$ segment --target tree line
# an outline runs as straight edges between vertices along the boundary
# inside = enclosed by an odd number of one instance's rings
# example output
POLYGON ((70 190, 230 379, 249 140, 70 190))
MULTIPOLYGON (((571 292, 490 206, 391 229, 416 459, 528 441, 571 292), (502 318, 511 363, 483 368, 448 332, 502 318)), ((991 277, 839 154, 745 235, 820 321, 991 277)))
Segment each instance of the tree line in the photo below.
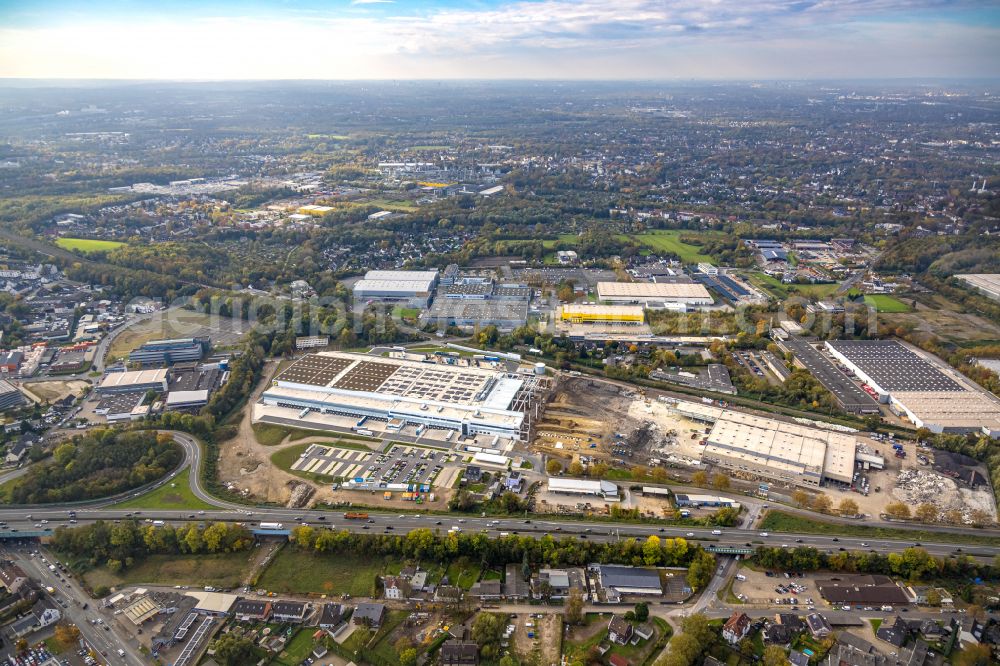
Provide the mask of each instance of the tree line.
POLYGON ((617 542, 601 543, 569 537, 556 539, 549 535, 538 538, 516 535, 492 539, 481 533, 468 534, 452 532, 444 535, 426 528, 414 530, 405 535, 368 535, 308 526, 298 526, 292 529, 291 539, 297 548, 319 554, 382 557, 389 555, 415 560, 448 561, 463 557, 480 561, 489 566, 501 566, 514 562, 525 562, 553 567, 582 566, 593 562, 637 566, 689 566, 689 583, 695 591, 708 583, 714 570, 715 558, 700 547, 680 538, 661 539, 654 535, 645 540, 629 538, 617 542))
POLYGON ((233 523, 216 522, 202 527, 194 523, 175 526, 169 525, 161 526, 129 520, 118 523, 100 521, 79 527, 58 527, 54 533, 52 545, 55 549, 70 556, 83 559, 92 567, 104 564, 113 572, 128 568, 155 554, 190 554, 235 552, 249 549, 255 539, 246 527, 233 523))

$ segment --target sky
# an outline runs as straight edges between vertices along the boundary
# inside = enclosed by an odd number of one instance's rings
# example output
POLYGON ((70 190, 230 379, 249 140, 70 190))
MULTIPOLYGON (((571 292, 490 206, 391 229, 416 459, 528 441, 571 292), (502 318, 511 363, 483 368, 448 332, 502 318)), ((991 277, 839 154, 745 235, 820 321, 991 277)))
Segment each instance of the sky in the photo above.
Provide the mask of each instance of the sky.
POLYGON ((219 80, 224 79, 775 79, 996 77, 1000 71, 1000 0, 255 0, 0 0, 0 78, 219 80))

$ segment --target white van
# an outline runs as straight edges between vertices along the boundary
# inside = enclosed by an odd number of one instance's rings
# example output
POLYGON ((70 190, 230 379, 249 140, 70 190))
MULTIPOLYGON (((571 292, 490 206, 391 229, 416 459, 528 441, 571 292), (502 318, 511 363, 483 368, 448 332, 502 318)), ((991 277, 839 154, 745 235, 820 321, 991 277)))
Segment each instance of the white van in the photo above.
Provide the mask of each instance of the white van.
POLYGON ((717 529, 712 531, 712 535, 721 535, 722 533, 722 531, 717 529))

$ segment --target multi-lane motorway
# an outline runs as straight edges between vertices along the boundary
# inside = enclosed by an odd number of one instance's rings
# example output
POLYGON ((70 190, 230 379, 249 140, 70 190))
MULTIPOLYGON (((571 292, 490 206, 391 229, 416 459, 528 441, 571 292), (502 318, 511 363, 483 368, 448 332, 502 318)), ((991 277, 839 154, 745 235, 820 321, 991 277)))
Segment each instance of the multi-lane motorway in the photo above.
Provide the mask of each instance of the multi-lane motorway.
MULTIPOLYGON (((465 532, 484 532, 494 537, 505 533, 538 536, 548 534, 554 537, 569 535, 601 542, 653 535, 664 537, 682 537, 715 545, 740 547, 764 545, 793 547, 810 546, 833 552, 840 550, 871 550, 882 553, 899 551, 917 544, 915 540, 857 538, 815 534, 771 533, 765 537, 759 530, 742 528, 713 528, 642 525, 632 523, 547 519, 520 519, 408 513, 400 514, 371 512, 371 522, 343 519, 343 513, 329 510, 252 507, 215 498, 201 487, 199 474, 191 473, 188 478, 193 495, 216 508, 199 512, 168 510, 131 511, 113 506, 129 495, 78 505, 54 507, 3 507, 0 511, 0 521, 8 522, 7 534, 34 530, 68 524, 68 509, 75 509, 77 522, 81 524, 98 520, 119 520, 134 517, 145 520, 163 520, 167 522, 198 521, 280 522, 287 528, 301 523, 372 534, 389 532, 400 534, 419 528, 439 529, 443 532, 455 527, 465 532)), ((943 533, 939 540, 919 542, 932 555, 945 556, 962 552, 990 558, 1000 553, 1000 547, 991 545, 957 546, 943 533)), ((201 460, 200 445, 191 437, 183 433, 171 432, 185 453, 184 465, 197 470, 201 460)), ((158 484, 170 482, 173 475, 158 484)))

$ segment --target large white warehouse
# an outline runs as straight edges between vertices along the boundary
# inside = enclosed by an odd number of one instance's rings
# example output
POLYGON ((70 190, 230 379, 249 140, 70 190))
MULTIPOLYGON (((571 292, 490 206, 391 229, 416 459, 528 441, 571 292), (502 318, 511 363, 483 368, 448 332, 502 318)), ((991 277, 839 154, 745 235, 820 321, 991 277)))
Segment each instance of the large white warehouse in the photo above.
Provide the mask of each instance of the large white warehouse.
POLYGON ((283 418, 308 419, 311 411, 321 415, 340 415, 358 421, 366 419, 391 422, 397 431, 408 425, 454 431, 464 436, 483 435, 521 440, 525 435, 525 380, 499 370, 477 367, 423 362, 340 352, 323 352, 303 357, 279 374, 261 397, 260 404, 270 407, 286 408, 283 418))
POLYGON ((399 271, 373 270, 367 272, 364 278, 356 283, 353 288, 355 303, 364 303, 368 301, 378 301, 404 304, 413 307, 423 308, 428 306, 438 280, 438 271, 399 271))

